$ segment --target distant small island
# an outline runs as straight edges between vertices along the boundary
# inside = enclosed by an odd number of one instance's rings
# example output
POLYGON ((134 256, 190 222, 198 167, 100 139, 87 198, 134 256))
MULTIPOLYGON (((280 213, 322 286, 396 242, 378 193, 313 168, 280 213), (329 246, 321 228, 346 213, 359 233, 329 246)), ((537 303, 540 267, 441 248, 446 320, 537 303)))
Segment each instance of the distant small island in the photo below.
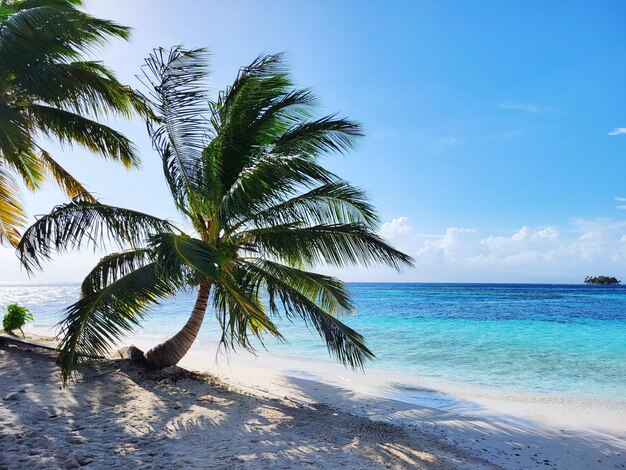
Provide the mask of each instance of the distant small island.
POLYGON ((619 284, 622 282, 615 277, 603 276, 596 276, 594 277, 588 276, 584 279, 585 284, 602 285, 612 285, 619 284))

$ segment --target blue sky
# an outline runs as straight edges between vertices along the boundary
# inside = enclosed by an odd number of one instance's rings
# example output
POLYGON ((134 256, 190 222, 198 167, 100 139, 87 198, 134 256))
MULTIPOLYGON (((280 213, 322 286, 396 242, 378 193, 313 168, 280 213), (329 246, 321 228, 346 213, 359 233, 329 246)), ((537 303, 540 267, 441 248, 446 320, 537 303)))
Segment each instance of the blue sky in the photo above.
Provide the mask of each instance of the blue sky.
MULTIPOLYGON (((131 43, 115 42, 100 55, 128 84, 139 85, 135 77, 144 58, 153 47, 179 44, 208 47, 212 54, 212 75, 208 85, 215 93, 233 79, 238 67, 248 63, 261 52, 287 51, 297 85, 314 87, 321 100, 320 113, 339 112, 363 123, 368 136, 353 155, 328 159, 328 166, 355 184, 369 191, 383 218, 382 233, 417 259, 417 268, 398 276, 386 270, 339 272, 346 280, 464 281, 487 282, 578 282, 588 274, 608 274, 626 277, 626 214, 624 210, 626 194, 626 74, 626 3, 618 1, 560 2, 415 1, 375 2, 218 1, 88 0, 89 11, 135 28, 131 43)), ((169 217, 176 215, 167 194, 156 154, 152 151, 142 122, 114 124, 133 138, 143 153, 143 171, 128 172, 77 149, 54 150, 59 159, 105 201, 169 217)), ((84 253, 62 257, 34 280, 79 280, 100 254, 84 253)), ((30 214, 44 213, 65 199, 51 184, 41 193, 26 196, 30 214)), ((3 248, 1 282, 26 280, 9 250, 3 248)))

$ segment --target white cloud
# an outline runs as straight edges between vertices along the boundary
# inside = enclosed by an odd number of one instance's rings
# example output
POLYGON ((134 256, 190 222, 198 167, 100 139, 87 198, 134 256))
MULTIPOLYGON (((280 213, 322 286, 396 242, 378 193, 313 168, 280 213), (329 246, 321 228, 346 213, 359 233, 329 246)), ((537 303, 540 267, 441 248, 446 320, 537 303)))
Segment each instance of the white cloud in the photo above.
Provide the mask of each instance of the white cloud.
POLYGON ((499 106, 500 109, 511 110, 518 110, 533 113, 537 113, 546 112, 551 110, 551 108, 530 104, 514 103, 516 102, 504 101, 499 106))
POLYGON ((626 222, 607 219, 573 219, 569 225, 561 227, 550 226, 538 227, 524 226, 505 235, 482 233, 473 227, 449 227, 437 235, 425 235, 417 233, 412 229, 410 220, 406 217, 399 217, 383 225, 385 233, 392 238, 394 245, 413 256, 416 261, 416 269, 401 280, 434 281, 450 282, 459 281, 482 282, 578 282, 590 273, 605 273, 626 277, 626 222))
POLYGON ((622 128, 624 127, 620 128, 616 128, 606 134, 610 136, 615 136, 619 135, 626 134, 626 128, 622 128))
POLYGON ((626 198, 624 197, 616 197, 618 196, 614 197, 614 200, 620 202, 626 202, 626 198))
POLYGON ((602 233, 598 231, 589 231, 591 232, 586 232, 577 239, 582 240, 587 240, 598 239, 602 238, 602 233))
POLYGON ((465 228, 449 227, 441 239, 429 240, 423 241, 423 247, 418 250, 416 254, 418 258, 422 256, 437 255, 441 255, 444 257, 458 259, 481 255, 482 250, 478 243, 480 241, 475 229, 465 228))
POLYGON ((391 239, 395 238, 399 235, 405 234, 410 232, 412 228, 407 217, 401 216, 393 219, 389 222, 382 224, 379 231, 380 235, 387 239, 391 239))

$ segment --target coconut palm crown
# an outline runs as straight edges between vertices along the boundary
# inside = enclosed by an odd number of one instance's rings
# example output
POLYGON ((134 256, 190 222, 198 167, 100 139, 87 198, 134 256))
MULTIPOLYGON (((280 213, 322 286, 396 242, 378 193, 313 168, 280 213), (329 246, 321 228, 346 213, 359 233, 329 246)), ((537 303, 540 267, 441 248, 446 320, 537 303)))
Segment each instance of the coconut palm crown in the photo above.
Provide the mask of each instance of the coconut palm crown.
POLYGON ((192 345, 210 304, 221 326, 221 343, 227 347, 253 349, 251 338, 282 337, 273 320, 282 315, 290 319, 299 318, 319 332, 331 354, 347 365, 358 368, 373 357, 362 336, 341 322, 337 315, 354 310, 346 285, 337 279, 310 271, 314 265, 345 266, 383 264, 399 269, 413 260, 390 246, 374 232, 378 219, 365 194, 320 165, 320 158, 326 154, 346 152, 363 132, 358 124, 332 115, 316 119, 310 113, 315 100, 311 90, 293 88, 281 55, 263 55, 241 70, 233 83, 210 102, 203 83, 207 72, 205 51, 178 48, 157 50, 146 60, 145 79, 156 119, 148 128, 162 161, 169 189, 180 213, 193 225, 194 233, 186 234, 168 221, 139 212, 79 199, 57 207, 27 230, 18 247, 22 262, 31 272, 54 253, 92 243, 100 245, 112 242, 124 250, 104 257, 82 282, 80 300, 68 307, 62 323, 60 358, 66 380, 77 362, 108 353, 109 345, 138 324, 149 306, 189 287, 198 288, 192 315, 182 329, 170 339, 144 354, 149 367, 160 368, 178 363, 192 345))
POLYGON ((129 117, 137 112, 145 114, 147 110, 137 94, 117 80, 114 74, 101 62, 88 60, 87 56, 112 38, 128 39, 129 29, 110 21, 99 19, 79 10, 82 0, 5 0, 0 2, 0 242, 18 243, 20 230, 27 223, 20 193, 19 181, 32 190, 39 188, 46 176, 51 176, 70 197, 80 195, 93 201, 86 189, 42 147, 41 138, 52 138, 64 144, 78 144, 109 159, 121 161, 127 168, 139 164, 139 157, 128 138, 96 120, 108 114, 129 117))

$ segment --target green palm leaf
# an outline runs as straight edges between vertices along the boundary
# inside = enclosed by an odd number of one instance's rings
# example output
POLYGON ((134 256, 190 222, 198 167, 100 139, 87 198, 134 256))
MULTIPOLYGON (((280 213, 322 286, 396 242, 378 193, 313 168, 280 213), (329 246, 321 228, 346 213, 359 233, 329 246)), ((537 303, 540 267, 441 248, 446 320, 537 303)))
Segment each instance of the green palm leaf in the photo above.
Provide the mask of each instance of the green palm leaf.
POLYGON ((346 267, 356 265, 363 265, 367 267, 377 264, 388 265, 399 271, 405 265, 412 266, 412 259, 407 255, 391 247, 381 237, 370 231, 366 225, 358 223, 348 224, 323 224, 312 226, 303 226, 299 224, 285 224, 272 227, 252 229, 241 235, 244 239, 249 239, 258 247, 260 254, 286 261, 288 265, 303 262, 309 265, 321 263, 339 267, 346 267))
MULTIPOLYGON (((12 0, 2 2, 0 10, 0 160, 31 189, 38 189, 47 174, 56 180, 68 194, 83 194, 88 197, 82 185, 45 153, 37 142, 39 137, 48 137, 66 144, 79 144, 110 159, 120 161, 128 167, 137 166, 141 160, 127 137, 94 120, 111 113, 127 118, 138 114, 145 117, 152 117, 152 112, 141 96, 127 86, 120 83, 112 72, 100 62, 85 59, 111 38, 128 38, 129 29, 112 22, 96 18, 80 10, 82 0, 12 0)), ((16 234, 20 227, 18 220, 14 219, 17 225, 4 227, 8 232, 16 234)), ((7 207, 16 205, 13 198, 0 202, 7 207)), ((12 224, 11 218, 5 217, 5 223, 12 224)))
POLYGON ((276 202, 272 200, 267 207, 263 207, 252 215, 245 218, 229 230, 233 231, 246 224, 258 227, 262 227, 303 222, 307 224, 335 223, 341 224, 358 222, 371 226, 378 225, 379 219, 375 210, 368 201, 364 192, 342 181, 322 185, 289 199, 276 202))
POLYGON ((220 277, 220 267, 226 262, 227 258, 212 246, 200 240, 184 235, 179 235, 172 233, 156 233, 150 237, 149 244, 154 253, 154 257, 166 272, 176 273, 180 271, 180 266, 185 265, 194 270, 198 279, 203 277, 214 279, 220 277))
POLYGON ((272 155, 256 162, 241 172, 239 176, 222 198, 217 213, 221 226, 228 227, 244 219, 253 217, 255 213, 262 208, 277 202, 283 198, 297 195, 299 189, 303 187, 334 183, 339 179, 332 173, 313 161, 301 156, 276 156, 272 155))
POLYGON ((0 243, 6 241, 13 245, 17 244, 19 240, 19 234, 17 230, 25 225, 26 219, 21 199, 20 198, 19 189, 14 177, 11 173, 4 165, 0 159, 0 243))
POLYGON ((40 218, 25 232, 17 247, 21 261, 29 272, 41 268, 43 261, 50 259, 53 253, 81 248, 85 244, 101 248, 111 244, 123 248, 130 246, 139 247, 143 245, 151 234, 175 230, 170 222, 137 211, 76 199, 71 202, 55 207, 51 213, 40 218))
POLYGON ((149 121, 149 130, 154 146, 161 156, 166 177, 172 193, 179 208, 183 209, 200 195, 194 191, 198 183, 195 167, 207 142, 209 127, 204 114, 208 96, 202 85, 207 75, 207 55, 204 49, 187 50, 177 47, 167 51, 162 48, 156 49, 146 61, 144 72, 145 82, 150 91, 148 99, 152 105, 156 119, 149 121))
POLYGON ((137 99, 132 89, 123 85, 116 79, 114 74, 101 63, 92 61, 78 61, 69 63, 47 63, 34 67, 29 68, 25 73, 16 76, 8 83, 16 96, 25 96, 30 101, 41 101, 53 106, 77 113, 98 116, 102 114, 117 113, 127 118, 132 117, 132 110, 133 100, 137 99))
POLYGON ((243 271, 237 268, 233 268, 228 272, 223 274, 214 286, 213 297, 213 305, 222 330, 220 344, 234 349, 237 345, 253 352, 254 348, 250 341, 249 334, 259 339, 262 343, 266 333, 279 340, 283 340, 283 336, 267 314, 260 298, 259 285, 252 282, 250 278, 243 275, 243 271))
POLYGON ((345 283, 335 278, 317 273, 311 272, 263 259, 245 260, 244 265, 262 276, 280 280, 313 302, 332 315, 339 315, 353 312, 355 309, 345 283))
POLYGON ((96 200, 84 186, 77 180, 57 162, 45 150, 41 149, 41 158, 50 176, 52 176, 58 185, 69 197, 74 198, 79 197, 84 200, 95 204, 96 200))
POLYGON ((101 259, 85 278, 81 285, 81 297, 86 297, 92 295, 121 278, 146 265, 151 261, 151 250, 144 248, 139 248, 117 253, 110 254, 101 259))
MULTIPOLYGON (((337 291, 342 289, 334 280, 302 271, 292 270, 283 266, 268 263, 258 264, 246 263, 246 269, 253 275, 258 276, 260 282, 266 286, 269 296, 270 309, 273 314, 279 315, 283 309, 288 317, 296 315, 315 328, 325 341, 330 354, 334 356, 344 364, 354 368, 362 368, 367 360, 372 360, 375 356, 366 345, 363 337, 355 331, 337 319, 327 307, 333 308, 337 303, 337 291)), ((345 299, 346 293, 339 293, 345 299)))
POLYGON ((104 125, 71 112, 43 105, 30 105, 27 111, 31 117, 33 122, 44 135, 55 137, 62 143, 77 143, 92 151, 100 154, 106 158, 120 161, 128 168, 139 165, 141 160, 131 141, 122 134, 104 125))
POLYGON ((182 287, 162 278, 157 263, 151 263, 136 269, 82 298, 66 309, 65 316, 60 324, 62 340, 59 346, 59 361, 62 367, 63 382, 67 380, 77 363, 90 361, 99 356, 105 356, 110 350, 111 345, 118 341, 124 333, 130 331, 139 325, 139 321, 144 317, 147 308, 172 295, 182 287))

